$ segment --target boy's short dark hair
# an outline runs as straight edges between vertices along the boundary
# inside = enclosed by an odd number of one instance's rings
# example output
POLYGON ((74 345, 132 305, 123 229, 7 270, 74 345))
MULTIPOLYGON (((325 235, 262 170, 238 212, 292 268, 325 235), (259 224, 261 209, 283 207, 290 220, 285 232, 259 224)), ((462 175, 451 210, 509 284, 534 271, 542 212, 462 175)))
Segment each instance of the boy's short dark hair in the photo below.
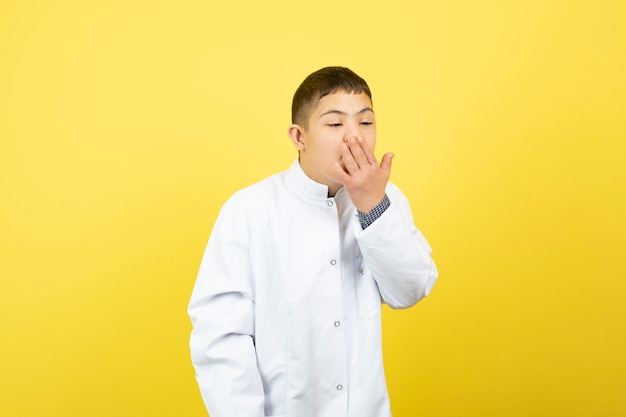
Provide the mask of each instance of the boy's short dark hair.
POLYGON ((335 66, 323 68, 311 74, 303 81, 294 94, 292 105, 292 123, 298 124, 307 129, 309 114, 312 106, 316 101, 327 95, 341 91, 357 94, 366 93, 371 101, 371 92, 365 80, 348 68, 335 66))

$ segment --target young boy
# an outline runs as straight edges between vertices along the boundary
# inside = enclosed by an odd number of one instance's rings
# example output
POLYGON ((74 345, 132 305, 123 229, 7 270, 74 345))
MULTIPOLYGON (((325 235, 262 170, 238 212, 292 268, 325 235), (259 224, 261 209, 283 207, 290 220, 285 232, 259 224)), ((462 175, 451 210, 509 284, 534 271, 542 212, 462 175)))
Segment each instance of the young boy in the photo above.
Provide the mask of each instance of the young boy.
POLYGON ((379 164, 373 153, 376 137, 370 89, 364 80, 346 67, 326 67, 308 76, 294 94, 289 135, 300 156, 289 169, 234 194, 223 206, 209 240, 188 309, 193 325, 190 346, 198 383, 210 417, 387 417, 391 415, 382 359, 381 332, 381 301, 393 308, 409 308, 430 292, 438 276, 428 243, 414 225, 408 202, 398 188, 388 182, 393 154, 385 154, 379 164))

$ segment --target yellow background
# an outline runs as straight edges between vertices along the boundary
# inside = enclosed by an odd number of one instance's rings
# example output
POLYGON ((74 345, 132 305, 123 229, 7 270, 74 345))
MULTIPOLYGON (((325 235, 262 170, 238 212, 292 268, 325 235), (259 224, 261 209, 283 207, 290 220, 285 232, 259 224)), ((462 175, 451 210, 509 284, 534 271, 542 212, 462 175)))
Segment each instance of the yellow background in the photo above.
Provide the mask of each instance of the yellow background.
POLYGON ((2 1, 0 13, 0 416, 206 416, 189 361, 187 303, 203 250, 219 207, 235 190, 288 167, 296 155, 286 135, 293 91, 307 74, 325 65, 347 65, 368 80, 373 91, 378 125, 378 153, 396 152, 391 178, 410 198, 416 221, 433 247, 441 278, 430 298, 408 312, 384 311, 385 357, 394 416, 626 416, 625 272, 626 8, 624 1, 393 1, 239 2, 128 0, 94 1, 2 1))

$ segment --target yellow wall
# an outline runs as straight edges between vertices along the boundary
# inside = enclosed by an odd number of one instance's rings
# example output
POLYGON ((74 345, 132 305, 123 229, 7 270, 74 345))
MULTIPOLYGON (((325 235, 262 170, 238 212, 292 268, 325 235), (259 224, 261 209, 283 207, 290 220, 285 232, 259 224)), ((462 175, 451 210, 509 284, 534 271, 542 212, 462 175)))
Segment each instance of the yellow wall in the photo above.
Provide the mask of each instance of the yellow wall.
POLYGON ((2 1, 0 13, 0 415, 78 417, 205 416, 188 356, 187 341, 190 326, 185 310, 200 258, 219 207, 233 191, 289 166, 295 155, 286 135, 291 95, 305 75, 325 65, 348 65, 367 79, 373 89, 379 129, 377 153, 396 152, 392 178, 411 199, 416 221, 433 246, 441 277, 431 297, 414 309, 402 312, 385 310, 385 356, 395 416, 626 416, 625 272, 626 8, 624 1, 395 1, 237 2, 129 0, 93 1, 2 1))

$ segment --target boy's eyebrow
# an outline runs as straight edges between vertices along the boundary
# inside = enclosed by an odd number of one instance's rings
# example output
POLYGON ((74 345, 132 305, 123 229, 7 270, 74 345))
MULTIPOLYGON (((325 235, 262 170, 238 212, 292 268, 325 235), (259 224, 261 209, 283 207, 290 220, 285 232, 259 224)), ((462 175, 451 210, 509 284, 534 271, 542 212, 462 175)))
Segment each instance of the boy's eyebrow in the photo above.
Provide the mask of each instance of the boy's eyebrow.
MULTIPOLYGON (((347 113, 336 109, 331 109, 327 111, 320 115, 320 118, 326 115, 331 114, 347 115, 347 113)), ((369 107, 366 107, 361 110, 354 115, 356 115, 364 113, 369 111, 370 112, 374 113, 373 109, 369 107)))

